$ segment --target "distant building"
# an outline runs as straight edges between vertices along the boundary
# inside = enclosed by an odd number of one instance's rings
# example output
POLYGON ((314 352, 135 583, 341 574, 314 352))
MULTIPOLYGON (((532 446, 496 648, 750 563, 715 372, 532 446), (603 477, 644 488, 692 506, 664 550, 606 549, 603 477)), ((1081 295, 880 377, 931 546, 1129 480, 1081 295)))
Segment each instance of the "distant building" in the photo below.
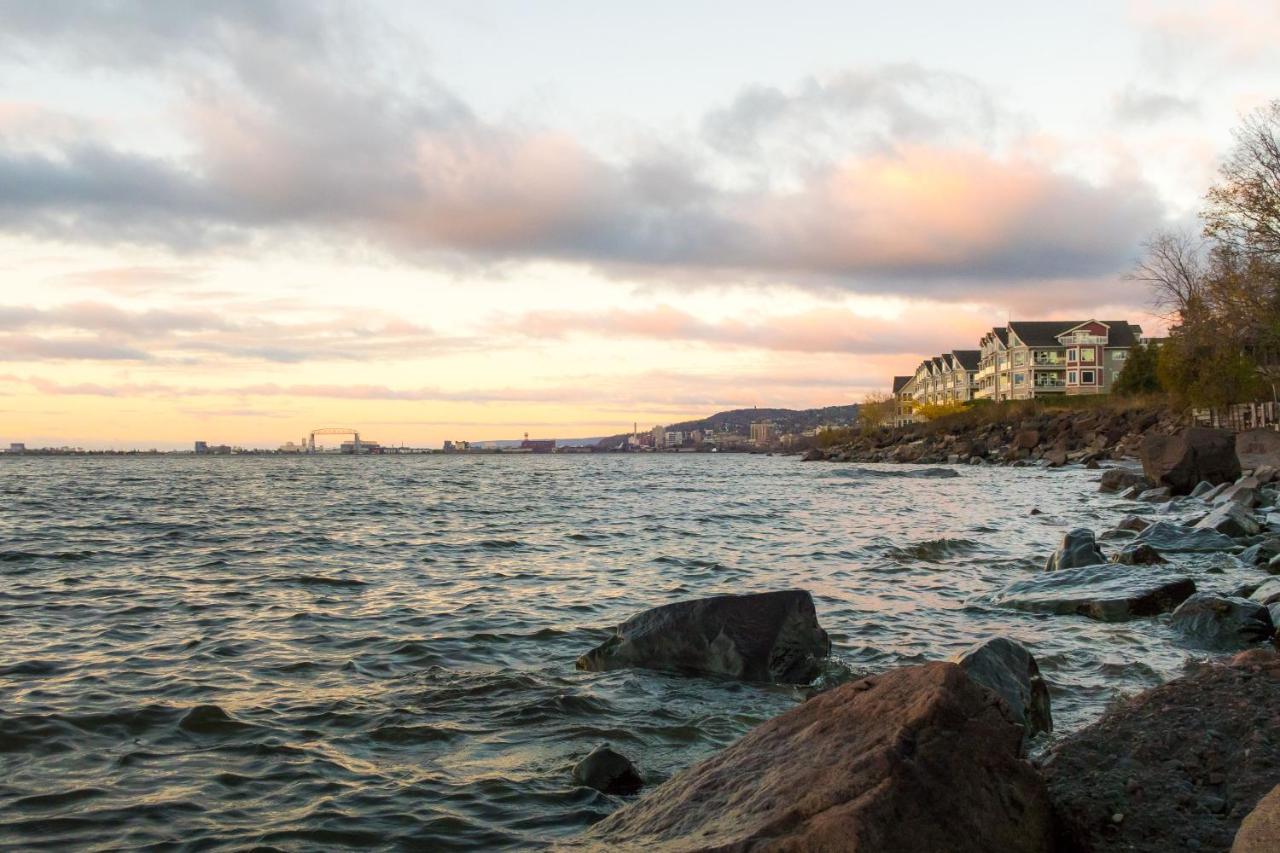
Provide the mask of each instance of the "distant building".
POLYGON ((199 454, 206 454, 209 450, 207 442, 203 441, 194 441, 194 453, 199 454))
POLYGON ((775 426, 772 422, 765 420, 751 422, 750 428, 750 439, 752 444, 758 447, 764 447, 769 446, 775 443, 777 435, 775 426))
POLYGON ((663 449, 665 440, 665 426, 654 426, 650 433, 652 441, 651 445, 656 449, 663 449))
POLYGON ((26 448, 24 443, 15 443, 10 443, 8 452, 12 454, 21 454, 26 452, 26 448))
POLYGON ((304 453, 308 452, 308 446, 305 442, 301 443, 296 443, 289 441, 279 447, 278 452, 283 453, 304 453))
POLYGON ((359 441, 357 451, 357 442, 352 440, 342 442, 339 449, 340 453, 347 454, 354 454, 358 452, 360 455, 369 454, 380 454, 382 451, 381 445, 375 441, 363 440, 359 441))
POLYGON ((556 449, 556 442, 554 439, 548 440, 531 440, 526 436, 518 449, 534 453, 553 453, 556 449))
POLYGON ((685 441, 687 435, 682 431, 677 430, 673 431, 668 431, 664 432, 662 445, 664 449, 676 449, 682 447, 685 441))

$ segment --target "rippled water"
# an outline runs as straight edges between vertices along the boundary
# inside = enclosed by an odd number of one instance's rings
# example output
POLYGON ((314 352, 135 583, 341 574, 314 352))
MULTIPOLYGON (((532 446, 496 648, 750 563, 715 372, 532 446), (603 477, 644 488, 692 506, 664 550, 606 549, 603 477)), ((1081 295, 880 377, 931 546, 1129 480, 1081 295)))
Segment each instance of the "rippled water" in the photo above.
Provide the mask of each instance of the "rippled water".
MULTIPOLYGON (((1093 719, 1117 690, 1138 690, 1176 674, 1188 655, 1172 644, 1164 617, 1115 625, 966 605, 971 598, 1033 572, 1066 526, 1108 527, 1134 505, 1094 491, 1092 471, 801 464, 791 457, 657 456, 316 458, 27 458, 2 460, 0 471, 0 846, 110 848, 179 844, 195 847, 528 849, 581 829, 616 808, 622 800, 571 786, 569 770, 575 760, 606 739, 636 759, 651 781, 667 777, 803 698, 797 690, 632 671, 577 673, 574 658, 606 637, 605 627, 653 604, 715 593, 802 587, 812 591, 841 663, 856 673, 947 655, 978 639, 1001 632, 1031 645, 1050 682, 1060 732, 1093 719)), ((1207 588, 1229 588, 1239 568, 1230 556, 1188 556, 1195 573, 1220 565, 1207 588)))

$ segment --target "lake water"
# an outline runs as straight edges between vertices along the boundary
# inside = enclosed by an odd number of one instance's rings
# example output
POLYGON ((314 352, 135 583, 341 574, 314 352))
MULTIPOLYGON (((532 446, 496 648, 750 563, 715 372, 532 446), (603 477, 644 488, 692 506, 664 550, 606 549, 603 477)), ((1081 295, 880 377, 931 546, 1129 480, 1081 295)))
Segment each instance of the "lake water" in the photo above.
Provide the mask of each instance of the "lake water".
MULTIPOLYGON (((574 658, 605 639, 607 627, 648 606, 704 595, 798 587, 811 590, 841 669, 861 673, 946 656, 995 633, 1013 636, 1031 647, 1051 685, 1059 734, 1089 722, 1118 691, 1135 692, 1177 674, 1189 656, 1172 643, 1165 617, 1112 625, 975 606, 968 601, 1036 570, 1067 526, 1109 527, 1134 505, 1096 492, 1094 471, 959 467, 949 477, 911 466, 843 466, 761 455, 597 456, 16 458, 0 460, 0 847, 93 849, 175 844, 199 848, 535 849, 609 814, 622 800, 571 785, 570 766, 603 740, 634 758, 651 781, 666 778, 804 698, 799 690, 634 671, 578 673, 574 658)), ((1231 588, 1234 559, 1199 556, 1191 566, 1225 565, 1219 585, 1231 588)))

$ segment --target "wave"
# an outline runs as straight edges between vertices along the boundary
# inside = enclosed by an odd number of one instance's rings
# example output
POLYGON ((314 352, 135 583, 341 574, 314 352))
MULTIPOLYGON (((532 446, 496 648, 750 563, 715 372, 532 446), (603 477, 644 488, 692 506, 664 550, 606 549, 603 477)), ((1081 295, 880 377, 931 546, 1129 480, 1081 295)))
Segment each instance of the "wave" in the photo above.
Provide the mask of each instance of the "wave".
POLYGON ((971 553, 983 547, 981 543, 969 539, 941 537, 922 541, 903 546, 894 546, 887 549, 885 554, 892 559, 902 561, 940 562, 949 558, 971 553))
POLYGON ((838 478, 861 479, 896 478, 919 479, 939 479, 956 478, 962 475, 953 468, 935 467, 916 469, 895 468, 891 469, 875 469, 855 467, 853 468, 837 468, 831 471, 830 476, 838 478))

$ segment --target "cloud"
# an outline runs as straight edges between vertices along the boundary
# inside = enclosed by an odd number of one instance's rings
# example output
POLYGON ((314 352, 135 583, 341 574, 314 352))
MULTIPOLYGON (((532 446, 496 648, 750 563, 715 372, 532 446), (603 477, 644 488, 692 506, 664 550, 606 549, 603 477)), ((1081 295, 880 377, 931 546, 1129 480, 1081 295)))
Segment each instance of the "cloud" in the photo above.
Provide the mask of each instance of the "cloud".
MULTIPOLYGON (((555 338, 584 334, 603 338, 632 337, 674 342, 694 342, 722 348, 744 348, 803 353, 904 354, 969 347, 991 325, 978 318, 950 316, 944 319, 887 319, 862 316, 843 309, 818 309, 800 314, 745 320, 706 321, 671 306, 662 305, 642 310, 615 309, 601 313, 562 311, 534 312, 500 322, 496 329, 535 338, 555 338)), ((938 317, 936 311, 925 317, 938 317)))
POLYGON ((999 290, 1066 276, 1092 276, 1122 270, 1163 212, 1152 190, 1137 177, 1121 175, 1097 184, 1064 173, 1018 146, 1019 121, 1006 115, 978 83, 957 75, 906 65, 848 71, 785 89, 751 87, 703 120, 701 137, 604 157, 556 129, 481 118, 443 84, 413 70, 404 41, 371 25, 355 25, 342 4, 303 5, 244 1, 225 4, 116 2, 0 3, 0 43, 33 63, 58 56, 78 67, 104 66, 143 78, 172 76, 184 146, 167 156, 133 150, 103 131, 70 142, 55 135, 36 147, 0 132, 0 230, 47 239, 160 246, 189 253, 304 236, 372 245, 420 264, 458 257, 477 264, 552 258, 659 280, 724 275, 872 292, 911 292, 971 300, 976 288, 999 290))
POLYGON ((214 355, 221 364, 229 359, 287 364, 305 362, 359 361, 408 357, 465 349, 480 345, 463 337, 442 335, 429 328, 393 317, 374 314, 290 322, 229 318, 219 311, 125 310, 101 303, 83 302, 43 309, 20 306, 0 306, 0 361, 73 360, 128 360, 193 363, 214 355))
POLYGON ((1197 116, 1200 112, 1200 105, 1196 100, 1165 92, 1147 90, 1129 86, 1116 96, 1113 109, 1116 118, 1123 122, 1145 124, 1153 123, 1166 119, 1197 116))

